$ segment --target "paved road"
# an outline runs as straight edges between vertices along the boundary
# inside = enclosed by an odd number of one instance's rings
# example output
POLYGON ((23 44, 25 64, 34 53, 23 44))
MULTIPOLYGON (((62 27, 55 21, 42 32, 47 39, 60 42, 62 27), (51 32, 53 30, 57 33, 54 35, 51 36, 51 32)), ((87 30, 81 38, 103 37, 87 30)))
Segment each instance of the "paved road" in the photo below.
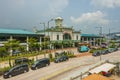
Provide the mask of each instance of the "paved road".
MULTIPOLYGON (((74 65, 78 65, 79 64, 84 65, 89 63, 90 64, 98 62, 100 59, 100 57, 86 56, 83 57, 73 58, 68 61, 59 63, 51 63, 51 65, 37 70, 32 71, 34 70, 30 70, 29 72, 13 77, 5 80, 41 80, 41 78, 46 77, 44 76, 50 75, 55 72, 59 71, 65 68, 67 68, 74 65)), ((110 53, 112 54, 102 55, 102 60, 118 61, 120 61, 120 57, 119 59, 120 55, 120 51, 116 51, 118 52, 110 53)), ((60 78, 60 77, 57 79, 52 79, 55 80, 59 80, 60 78)), ((6 79, 0 78, 0 80, 4 80, 6 79)), ((63 77, 62 75, 61 78, 63 77)), ((79 67, 78 69, 80 69, 79 67)))
MULTIPOLYGON (((118 62, 119 61, 120 63, 120 51, 117 51, 106 55, 102 55, 101 58, 103 60, 108 60, 112 62, 118 62)), ((71 71, 63 73, 63 74, 55 77, 50 80, 60 80, 66 78, 66 77, 71 75, 75 73, 77 72, 75 71, 79 71, 87 67, 89 67, 89 65, 87 66, 81 66, 71 71)), ((88 59, 89 60, 92 61, 96 63, 98 61, 100 61, 100 56, 96 57, 90 56, 84 56, 86 57, 82 57, 86 59, 86 64, 88 59)), ((118 79, 120 80, 120 78, 118 79)))
MULTIPOLYGON (((82 65, 89 62, 91 60, 87 60, 86 58, 73 58, 69 60, 64 62, 58 63, 51 63, 51 65, 43 68, 37 69, 39 70, 33 70, 35 71, 31 70, 29 72, 16 76, 15 76, 11 78, 6 79, 7 80, 39 80, 45 76, 48 75, 52 75, 50 74, 61 70, 65 68, 67 68, 71 66, 76 65, 80 63, 82 64, 80 65, 82 65)), ((1 78, 0 79, 1 80, 6 80, 2 78, 1 78)))
MULTIPOLYGON (((80 53, 78 51, 77 53, 77 48, 68 48, 61 50, 62 49, 58 49, 50 51, 53 55, 54 56, 55 56, 54 53, 57 52, 67 51, 71 51, 75 53, 76 54, 80 53)), ((0 68, 3 68, 9 66, 9 61, 2 61, 4 62, 0 62, 0 68)), ((39 59, 44 58, 44 54, 42 55, 38 55, 37 58, 39 59)), ((33 57, 35 61, 36 60, 36 56, 32 57, 28 57, 31 59, 33 59, 33 57)), ((46 54, 45 53, 46 57, 50 57, 48 56, 50 55, 46 54)))

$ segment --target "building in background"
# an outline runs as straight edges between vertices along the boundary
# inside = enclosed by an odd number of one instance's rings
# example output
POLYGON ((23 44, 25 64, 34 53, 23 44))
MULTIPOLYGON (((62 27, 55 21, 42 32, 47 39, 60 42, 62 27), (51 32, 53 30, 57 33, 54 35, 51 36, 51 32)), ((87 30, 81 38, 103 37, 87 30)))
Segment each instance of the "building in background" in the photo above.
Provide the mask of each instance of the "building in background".
POLYGON ((92 34, 81 34, 81 43, 85 43, 84 42, 88 43, 93 46, 96 46, 101 45, 103 38, 103 36, 92 34))
POLYGON ((30 38, 34 38, 38 40, 37 41, 41 43, 42 39, 44 36, 43 34, 37 34, 33 32, 25 30, 17 29, 0 29, 0 45, 1 47, 4 46, 4 42, 5 43, 9 40, 15 39, 20 41, 20 45, 26 46, 26 50, 29 51, 28 39, 30 38))
POLYGON ((77 43, 79 43, 81 38, 80 37, 80 31, 76 31, 73 29, 73 25, 72 27, 69 27, 63 26, 63 19, 60 17, 58 17, 54 19, 55 23, 55 26, 54 27, 50 27, 49 29, 49 25, 48 23, 48 28, 47 28, 44 30, 38 31, 37 29, 36 32, 38 34, 45 34, 45 36, 49 37, 50 42, 53 43, 73 43, 73 44, 75 47, 77 43))

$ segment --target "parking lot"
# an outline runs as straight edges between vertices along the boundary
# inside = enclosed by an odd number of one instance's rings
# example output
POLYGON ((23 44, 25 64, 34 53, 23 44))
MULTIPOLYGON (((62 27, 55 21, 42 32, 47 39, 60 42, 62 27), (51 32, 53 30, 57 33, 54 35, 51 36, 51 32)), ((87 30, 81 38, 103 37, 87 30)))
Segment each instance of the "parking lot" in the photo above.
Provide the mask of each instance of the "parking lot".
MULTIPOLYGON (((120 57, 119 59, 120 55, 120 51, 117 51, 112 53, 104 55, 101 56, 101 60, 109 60, 111 62, 120 62, 120 57)), ((66 72, 63 74, 53 78, 50 80, 64 80, 64 78, 66 78, 71 75, 75 74, 76 72, 81 70, 81 71, 85 68, 89 67, 89 65, 87 66, 81 66, 78 68, 68 72, 66 72)), ((96 62, 100 61, 100 56, 95 57, 91 56, 86 56, 81 58, 85 58, 87 60, 93 61, 93 63, 98 63, 96 62)), ((120 80, 120 77, 114 76, 113 76, 109 78, 116 80, 120 80)), ((78 73, 80 73, 79 71, 78 73)), ((86 61, 86 63, 87 63, 87 62, 86 61)))
MULTIPOLYGON (((12 77, 13 78, 3 79, 1 76, 0 80, 40 80, 47 76, 49 76, 56 73, 61 70, 66 69, 71 66, 80 64, 82 67, 83 65, 86 66, 89 64, 98 63, 96 62, 100 61, 100 56, 94 57, 90 55, 88 56, 73 58, 72 58, 67 61, 59 63, 51 63, 50 66, 44 67, 37 70, 30 70, 30 71, 23 74, 12 77)), ((119 55, 120 57, 120 51, 117 51, 115 52, 104 55, 101 56, 101 60, 108 60, 112 62, 119 61, 120 61, 119 55)), ((61 75, 54 77, 55 78, 51 80, 59 80, 67 76, 67 74, 68 73, 69 73, 68 75, 72 74, 70 72, 74 72, 76 70, 81 68, 77 68, 77 69, 74 70, 73 68, 72 71, 71 71, 66 73, 66 72, 62 75, 61 75)))

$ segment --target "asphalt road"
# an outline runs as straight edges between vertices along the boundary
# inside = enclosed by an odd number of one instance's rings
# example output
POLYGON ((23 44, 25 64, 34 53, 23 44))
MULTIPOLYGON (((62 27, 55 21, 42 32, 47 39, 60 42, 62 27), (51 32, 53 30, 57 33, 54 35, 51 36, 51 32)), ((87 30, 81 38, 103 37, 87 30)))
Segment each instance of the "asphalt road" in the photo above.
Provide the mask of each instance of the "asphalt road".
MULTIPOLYGON (((101 60, 109 60, 111 62, 120 62, 120 51, 117 51, 112 53, 104 55, 101 56, 101 60)), ((60 80, 66 78, 66 77, 71 75, 75 73, 77 72, 75 71, 79 71, 85 68, 85 67, 89 67, 89 64, 88 66, 86 65, 82 66, 81 66, 75 69, 68 72, 63 73, 63 74, 50 79, 51 80, 60 80)), ((86 59, 86 64, 88 60, 95 62, 93 63, 98 63, 96 62, 100 61, 100 56, 96 57, 90 56, 84 56, 86 57, 82 57, 86 59)), ((119 79, 117 78, 116 80, 120 80, 120 77, 119 79)), ((81 58, 81 60, 82 60, 82 59, 81 58)))
MULTIPOLYGON (((18 75, 7 79, 3 79, 1 76, 0 80, 40 80, 44 77, 48 75, 48 76, 52 74, 65 68, 67 68, 74 65, 78 65, 79 64, 84 65, 89 63, 90 64, 95 63, 99 61, 100 61, 100 57, 99 56, 97 57, 89 56, 85 56, 83 57, 79 57, 70 59, 67 61, 59 63, 51 63, 50 66, 44 67, 37 70, 30 70, 30 71, 23 74, 18 75)), ((118 61, 120 61, 120 57, 119 59, 120 55, 120 51, 119 51, 105 55, 102 55, 101 58, 103 60, 118 61)), ((65 75, 64 73, 62 77, 62 75, 58 76, 60 78, 55 77, 57 78, 52 80, 57 80, 63 77, 65 75)), ((72 72, 75 70, 71 71, 72 72)))
POLYGON ((74 58, 70 59, 67 61, 59 63, 51 63, 50 66, 44 67, 37 70, 30 70, 30 71, 23 74, 18 75, 7 79, 0 78, 0 80, 39 80, 48 75, 51 75, 53 73, 61 70, 69 67, 75 65, 81 64, 82 65, 89 62, 91 60, 89 60, 85 58, 74 58))

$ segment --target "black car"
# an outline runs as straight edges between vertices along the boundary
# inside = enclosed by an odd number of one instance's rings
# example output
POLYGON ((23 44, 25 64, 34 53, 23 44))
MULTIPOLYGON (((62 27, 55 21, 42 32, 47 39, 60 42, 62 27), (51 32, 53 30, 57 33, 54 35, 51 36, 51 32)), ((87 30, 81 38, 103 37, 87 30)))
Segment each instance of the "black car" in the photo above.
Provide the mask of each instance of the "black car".
POLYGON ((111 53, 115 51, 115 48, 110 48, 108 49, 109 53, 111 53))
POLYGON ((106 48, 105 50, 101 50, 101 54, 104 55, 109 53, 109 52, 106 48))
POLYGON ((58 56, 60 57, 55 58, 54 62, 56 63, 65 61, 69 59, 68 56, 64 55, 62 56, 58 56))
POLYGON ((96 51, 91 55, 94 56, 100 56, 101 54, 101 52, 100 51, 96 51))
POLYGON ((44 67, 48 65, 50 65, 50 59, 48 58, 42 58, 44 59, 40 59, 34 62, 34 63, 31 67, 32 70, 38 69, 39 68, 44 67))
POLYGON ((18 58, 20 59, 15 59, 15 65, 24 63, 28 63, 32 60, 25 58, 18 58))
POLYGON ((9 78, 16 75, 23 73, 30 71, 29 70, 28 64, 23 64, 15 66, 9 70, 5 72, 4 71, 3 77, 5 78, 9 78))

